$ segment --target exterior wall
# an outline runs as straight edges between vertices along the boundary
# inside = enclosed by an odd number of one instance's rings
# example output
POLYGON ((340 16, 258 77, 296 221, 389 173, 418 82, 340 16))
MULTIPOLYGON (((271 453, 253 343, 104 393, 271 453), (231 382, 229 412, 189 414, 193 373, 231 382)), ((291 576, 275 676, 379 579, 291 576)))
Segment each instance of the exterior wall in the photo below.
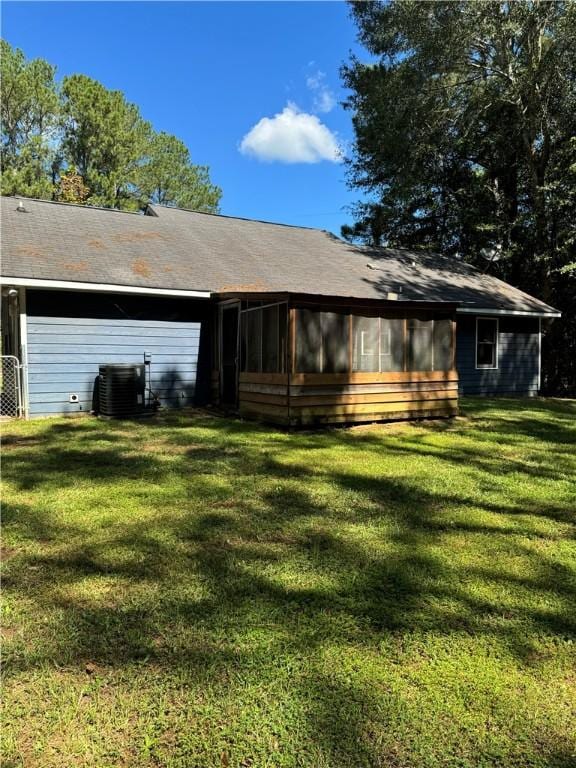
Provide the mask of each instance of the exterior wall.
POLYGON ((159 397, 163 406, 176 407, 192 404, 202 398, 204 385, 200 363, 205 356, 203 337, 209 325, 208 304, 186 299, 172 299, 46 291, 28 291, 27 303, 28 325, 28 379, 30 416, 87 412, 92 409, 95 380, 101 364, 126 362, 143 363, 145 351, 150 355, 150 387, 159 397), (70 393, 78 394, 79 402, 69 403, 70 393))
POLYGON ((505 396, 510 395, 532 396, 538 394, 539 382, 539 322, 537 318, 500 316, 498 326, 498 367, 494 369, 476 369, 476 315, 459 315, 457 321, 457 332, 456 355, 460 394, 467 395, 505 396))

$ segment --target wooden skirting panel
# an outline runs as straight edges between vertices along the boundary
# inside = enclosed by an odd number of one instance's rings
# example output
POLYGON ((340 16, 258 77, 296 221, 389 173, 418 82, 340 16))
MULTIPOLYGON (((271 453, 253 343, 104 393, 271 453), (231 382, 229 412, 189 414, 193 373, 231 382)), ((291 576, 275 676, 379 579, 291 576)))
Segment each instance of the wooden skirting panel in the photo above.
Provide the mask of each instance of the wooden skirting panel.
POLYGON ((288 400, 288 375, 264 373, 260 374, 250 373, 241 373, 239 380, 239 412, 243 416, 281 425, 288 425, 289 421, 288 400))
POLYGON ((409 412, 417 413, 422 410, 432 409, 453 408, 457 407, 457 399, 450 400, 444 399, 442 400, 418 402, 392 402, 366 403, 339 405, 337 404, 321 405, 298 408, 298 409, 291 407, 291 417, 323 415, 339 415, 369 413, 384 413, 398 411, 399 409, 409 412))
POLYGON ((300 426, 392 420, 452 416, 458 413, 458 382, 455 373, 428 372, 420 374, 349 374, 345 375, 305 374, 291 375, 289 384, 286 374, 241 374, 239 386, 239 410, 241 415, 281 425, 300 426))
POLYGON ((254 384, 279 385, 288 385, 288 375, 285 373, 246 373, 244 372, 239 374, 239 381, 240 385, 249 383, 254 384))
POLYGON ((290 397, 290 425, 303 425, 405 419, 437 416, 442 417, 455 415, 458 410, 458 378, 455 371, 443 372, 412 372, 376 374, 372 373, 359 373, 328 375, 324 374, 299 374, 291 376, 290 397))
POLYGON ((276 395, 287 395, 287 383, 280 385, 254 384, 255 383, 240 383, 239 388, 239 392, 248 396, 248 393, 254 393, 276 395))
POLYGON ((290 407, 296 409, 312 406, 328 406, 364 404, 395 403, 401 402, 408 404, 426 401, 441 401, 458 398, 458 389, 445 390, 418 392, 371 393, 363 394, 329 394, 310 396, 302 395, 290 398, 290 407))
POLYGON ((247 402, 240 399, 239 409, 240 415, 268 422, 287 426, 289 423, 289 414, 287 405, 276 405, 264 403, 247 402))
POLYGON ((399 420, 409 420, 417 418, 446 418, 458 415, 458 406, 445 406, 441 408, 428 408, 417 411, 411 410, 397 410, 384 413, 380 412, 349 413, 343 414, 316 415, 300 414, 296 416, 290 416, 290 426, 317 426, 341 423, 356 423, 399 420))
POLYGON ((249 393, 241 392, 240 395, 240 405, 248 403, 252 403, 256 404, 260 403, 267 404, 288 406, 288 397, 286 393, 283 395, 278 395, 263 393, 247 392, 249 393))

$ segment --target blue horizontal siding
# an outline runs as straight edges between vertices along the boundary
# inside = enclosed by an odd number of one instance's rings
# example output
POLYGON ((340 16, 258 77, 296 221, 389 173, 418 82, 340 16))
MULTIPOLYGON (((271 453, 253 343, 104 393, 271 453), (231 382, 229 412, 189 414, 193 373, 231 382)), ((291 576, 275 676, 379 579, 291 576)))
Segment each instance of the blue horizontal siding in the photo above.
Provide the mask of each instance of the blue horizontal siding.
MULTIPOLYGON (((35 343, 53 345, 73 343, 91 345, 101 343, 103 338, 107 340, 112 336, 120 345, 127 346, 135 344, 141 346, 142 336, 135 333, 135 329, 130 329, 132 334, 119 334, 116 329, 114 333, 104 334, 98 334, 93 330, 88 334, 81 333, 62 334, 59 327, 52 327, 49 332, 33 333, 35 343)), ((179 345, 182 339, 197 339, 196 334, 189 333, 185 334, 178 331, 177 335, 171 336, 156 335, 152 336, 146 333, 146 341, 150 347, 179 345)))
MULTIPOLYGON (((80 381, 77 377, 72 379, 62 378, 57 382, 42 380, 30 382, 28 388, 30 393, 46 394, 47 393, 61 393, 64 385, 71 392, 79 393, 83 391, 92 393, 92 385, 88 385, 86 379, 80 381)), ((196 377, 189 374, 185 376, 181 374, 180 383, 184 386, 194 386, 196 382, 196 377)), ((153 374, 151 378, 151 386, 154 388, 167 388, 163 386, 164 380, 159 376, 153 374)))
MULTIPOLYGON (((126 318, 78 317, 43 315, 38 314, 34 317, 43 323, 41 325, 58 325, 65 326, 71 333, 75 332, 75 329, 86 327, 94 327, 98 332, 100 328, 112 327, 117 328, 119 333, 123 333, 126 328, 134 328, 139 330, 157 328, 163 330, 167 321, 163 320, 153 320, 126 318), (71 318, 75 320, 74 324, 70 325, 71 318)), ((186 331, 190 329, 190 321, 169 321, 173 329, 186 331)))
POLYGON ((498 367, 494 369, 476 369, 476 318, 472 316, 459 317, 457 321, 457 344, 456 355, 460 395, 536 395, 538 390, 539 352, 539 334, 538 321, 531 318, 509 318, 503 317, 499 319, 498 348, 498 367))
MULTIPOLYGON (((139 344, 126 345, 116 337, 109 337, 108 342, 103 344, 100 338, 99 343, 85 344, 72 339, 67 343, 54 344, 33 342, 34 355, 68 355, 72 345, 78 354, 97 355, 101 357, 110 354, 112 347, 114 355, 126 356, 131 359, 135 356, 141 358, 145 350, 148 350, 156 355, 171 359, 182 351, 182 343, 176 343, 172 338, 168 344, 153 347, 148 344, 146 339, 142 339, 139 344)), ((189 340, 184 345, 188 354, 195 357, 198 350, 198 340, 189 340)))
MULTIPOLYGON (((200 346, 201 320, 174 320, 101 317, 78 317, 52 316, 46 311, 35 316, 33 302, 28 317, 28 356, 29 370, 28 381, 30 413, 34 416, 88 412, 92 409, 94 385, 101 364, 117 362, 142 363, 146 352, 151 356, 150 387, 160 398, 162 405, 176 407, 193 403, 197 388, 198 359, 200 346), (71 393, 78 395, 79 403, 69 403, 71 393)), ((61 299, 54 295, 53 310, 56 316, 61 299)), ((43 296, 42 309, 52 309, 49 299, 43 296)), ((91 296, 91 307, 98 306, 98 297, 91 296)), ((103 309, 99 309, 98 314, 104 314, 106 305, 103 300, 103 309)))
POLYGON ((33 401, 30 402, 29 412, 31 417, 59 415, 65 415, 77 413, 89 413, 92 406, 92 400, 76 403, 61 402, 55 403, 37 403, 33 401))
MULTIPOLYGON (((111 344, 108 352, 104 348, 99 352, 82 351, 74 353, 74 360, 80 363, 92 363, 96 358, 101 364, 110 363, 142 363, 144 352, 148 349, 144 343, 139 354, 135 352, 130 354, 120 351, 111 344)), ((71 344, 68 352, 64 350, 59 353, 48 353, 42 352, 36 353, 34 345, 29 343, 29 364, 38 364, 49 363, 58 364, 70 364, 72 353, 76 345, 71 344)), ((171 364, 178 360, 179 363, 187 363, 193 368, 197 360, 197 348, 188 351, 183 346, 183 350, 191 354, 183 354, 182 350, 171 354, 157 354, 152 356, 157 362, 171 364)))
MULTIPOLYGON (((45 363, 39 369, 35 366, 31 368, 28 378, 30 383, 40 381, 52 382, 71 381, 71 374, 78 374, 81 380, 83 380, 83 374, 93 372, 93 365, 89 363, 45 363)), ((156 376, 162 376, 169 373, 173 370, 173 365, 164 363, 160 363, 154 358, 153 370, 152 373, 156 376)), ((180 364, 177 371, 184 376, 188 373, 194 378, 196 374, 196 364, 192 364, 188 366, 180 364)), ((137 362, 142 362, 141 357, 137 362)))

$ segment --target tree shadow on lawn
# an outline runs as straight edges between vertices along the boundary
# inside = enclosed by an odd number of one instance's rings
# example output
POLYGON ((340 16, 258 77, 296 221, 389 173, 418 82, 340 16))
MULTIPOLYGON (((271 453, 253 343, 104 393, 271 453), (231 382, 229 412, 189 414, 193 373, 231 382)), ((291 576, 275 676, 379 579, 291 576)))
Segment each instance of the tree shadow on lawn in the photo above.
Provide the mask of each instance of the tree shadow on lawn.
MULTIPOLYGON (((188 568, 208 586, 209 598, 181 601, 174 593, 163 606, 171 605, 161 622, 177 615, 193 621, 219 622, 224 609, 224 627, 229 613, 235 623, 260 611, 289 621, 289 612, 352 616, 365 631, 418 631, 486 633, 507 636, 520 659, 531 651, 526 629, 566 636, 576 633, 572 607, 576 598, 573 571, 516 543, 511 549, 530 560, 533 576, 523 578, 488 568, 469 568, 463 583, 458 568, 451 568, 432 550, 441 545, 443 531, 428 525, 424 497, 419 497, 417 511, 406 515, 402 504, 392 511, 399 532, 386 535, 393 544, 393 551, 382 557, 324 529, 316 528, 287 536, 277 523, 279 515, 292 519, 295 514, 316 515, 324 526, 326 509, 318 508, 308 496, 292 497, 289 509, 277 495, 270 498, 271 519, 254 509, 257 534, 250 523, 238 523, 229 515, 209 513, 175 524, 167 518, 160 523, 165 532, 171 530, 167 541, 156 539, 154 533, 143 532, 141 524, 123 526, 123 532, 99 542, 65 546, 52 555, 30 554, 21 564, 27 591, 39 593, 47 602, 61 589, 93 576, 108 576, 173 588, 174 540, 185 544, 188 568), (552 594, 565 607, 559 611, 539 611, 518 606, 507 610, 492 600, 475 598, 465 587, 472 575, 486 584, 500 585, 520 591, 552 594), (331 588, 290 587, 265 575, 266 567, 285 558, 294 560, 317 572, 331 574, 331 588), (109 559, 110 550, 125 553, 120 561, 109 559)), ((85 637, 74 628, 78 658, 100 656, 102 661, 129 660, 133 653, 130 638, 121 636, 130 623, 122 606, 104 607, 102 623, 110 629, 117 615, 121 635, 109 646, 110 637, 99 635, 99 652, 94 646, 93 626, 102 622, 89 618, 90 631, 85 637)), ((30 536, 45 541, 56 540, 55 526, 35 514, 28 516, 30 536)), ((12 568, 3 581, 6 589, 18 588, 20 580, 12 568)), ((81 607, 74 620, 93 613, 89 607, 81 607)), ((57 598, 56 603, 74 608, 74 600, 57 598)), ((396 483, 394 496, 403 498, 396 483)), ((69 538, 72 530, 66 526, 65 537, 69 538)), ((438 514, 435 498, 432 514, 438 514)), ((10 526, 10 509, 5 523, 10 526)))
MULTIPOLYGON (((37 628, 39 647, 29 655, 19 646, 7 661, 15 674, 48 664, 75 668, 89 661, 110 669, 140 665, 169 670, 182 669, 196 684, 228 688, 232 676, 257 683, 261 674, 287 655, 298 665, 331 647, 377 646, 382 639, 431 633, 444 637, 498 638, 522 666, 534 664, 534 639, 576 637, 574 571, 524 542, 534 534, 531 528, 466 522, 466 511, 481 508, 490 513, 538 515, 575 527, 568 507, 533 508, 524 500, 509 499, 501 507, 454 492, 434 492, 421 486, 418 476, 393 477, 346 471, 339 465, 308 465, 285 458, 284 449, 345 448, 354 463, 365 450, 394 451, 408 460, 428 455, 421 442, 411 447, 407 438, 335 431, 318 435, 277 436, 263 448, 259 442, 263 427, 202 417, 203 435, 170 432, 170 419, 152 431, 164 432, 164 448, 138 452, 138 438, 148 430, 136 429, 136 446, 113 430, 131 433, 130 426, 91 429, 57 424, 46 430, 46 444, 39 453, 32 445, 20 446, 4 458, 4 477, 26 494, 25 500, 4 508, 4 523, 25 546, 7 565, 3 588, 25 600, 33 599, 48 618, 49 632, 37 628), (170 484, 175 475, 190 479, 187 492, 154 516, 153 522, 125 518, 103 533, 83 526, 81 520, 66 524, 32 500, 30 492, 127 481, 170 484), (460 533, 480 540, 469 544, 474 553, 507 535, 506 555, 524 559, 529 570, 525 575, 506 572, 503 567, 453 562, 442 553, 460 533), (370 530, 370 541, 347 535, 346 530, 363 526, 370 530), (90 593, 90 584, 112 583, 113 590, 90 593), (175 445, 180 449, 168 465, 161 454, 175 445), (201 444, 204 439, 228 448, 223 458, 219 447, 201 444), (318 482, 330 484, 330 493, 318 493, 318 482), (351 494, 348 506, 338 507, 339 499, 351 494), (222 472, 232 484, 222 491, 222 472), (461 512, 458 520, 449 512, 456 507, 461 512), (93 448, 77 447, 78 438, 93 448), (253 640, 260 629, 264 640, 253 640)), ((294 677, 295 692, 309 714, 310 738, 346 765, 375 765, 378 746, 368 723, 386 720, 386 706, 395 711, 403 704, 368 687, 345 683, 313 663, 308 673, 294 677)), ((459 449, 434 446, 428 454, 449 463, 471 465, 489 481, 495 458, 474 458, 459 449)), ((550 765, 568 766, 562 754, 549 754, 550 765)), ((156 493, 144 487, 143 499, 156 493)))
POLYGON ((500 398, 496 399, 476 398, 461 398, 460 403, 462 415, 470 418, 472 428, 476 427, 479 421, 490 422, 490 430, 510 440, 527 438, 556 444, 558 448, 562 446, 576 445, 576 400, 528 398, 500 398))
MULTIPOLYGON (((540 405, 539 400, 505 400, 489 401, 464 399, 462 409, 465 421, 421 421, 417 434, 399 435, 386 441, 385 449, 390 452, 408 455, 412 453, 432 457, 457 466, 465 465, 476 468, 485 473, 487 479, 499 475, 518 473, 531 477, 557 480, 574 477, 576 470, 576 401, 560 401, 553 404, 551 409, 554 416, 550 416, 545 405, 540 405), (453 438, 453 445, 439 444, 436 439, 440 435, 453 438)), ((365 446, 382 447, 382 436, 377 428, 358 437, 365 446)))
MULTIPOLYGON (((35 560, 40 581, 45 567, 64 571, 56 579, 57 584, 93 573, 117 574, 131 579, 164 581, 174 541, 179 540, 191 548, 189 556, 204 579, 208 578, 220 600, 238 600, 240 587, 260 596, 269 594, 272 600, 310 603, 315 595, 287 592, 254 575, 241 578, 241 565, 260 547, 263 561, 287 554, 271 554, 269 545, 285 544, 288 556, 313 556, 313 565, 327 565, 336 574, 342 564, 355 564, 352 581, 355 588, 317 596, 319 606, 349 604, 351 613, 363 615, 375 626, 390 629, 419 627, 425 619, 414 620, 423 598, 450 595, 466 607, 454 623, 460 628, 466 625, 465 616, 498 611, 498 607, 469 600, 458 588, 458 573, 450 574, 450 585, 438 590, 446 566, 429 553, 440 545, 442 537, 460 532, 546 538, 546 534, 520 525, 505 527, 465 521, 466 508, 478 508, 479 500, 460 495, 433 494, 406 480, 330 471, 329 480, 346 492, 355 491, 354 522, 372 523, 380 518, 393 521, 396 532, 386 534, 396 552, 366 563, 362 551, 333 533, 335 520, 328 503, 320 503, 304 487, 317 476, 316 471, 300 464, 283 464, 267 453, 254 453, 249 443, 229 446, 225 464, 230 475, 248 475, 248 482, 256 486, 264 480, 268 488, 255 499, 232 500, 222 512, 228 496, 216 486, 210 494, 210 475, 219 476, 219 448, 196 445, 179 458, 178 472, 206 476, 209 502, 217 511, 187 516, 159 515, 153 532, 144 533, 140 522, 125 521, 112 537, 100 542, 75 542, 82 537, 82 526, 58 525, 51 514, 30 506, 4 507, 4 523, 19 526, 32 541, 74 540, 72 551, 35 560), (288 535, 286 528, 298 516, 316 516, 328 529, 288 535), (141 557, 106 565, 104 552, 117 547, 139 553, 141 557), (445 511, 456 506, 465 513, 456 519, 446 519, 445 511), (157 538, 158 529, 168 534, 167 541, 157 538), (279 482, 276 489, 269 490, 270 481, 279 482)), ((134 453, 132 445, 83 450, 58 443, 41 452, 4 459, 4 474, 24 491, 41 487, 60 488, 84 478, 93 483, 128 480, 169 481, 166 466, 152 453, 134 453)), ((560 523, 574 523, 572 511, 562 507, 532 509, 509 501, 499 506, 481 500, 482 509, 500 514, 540 515, 560 523)), ((573 596, 573 589, 566 588, 566 575, 559 579, 557 570, 549 573, 531 549, 526 555, 543 574, 538 581, 527 580, 526 586, 573 596)), ((343 432, 310 436, 313 443, 344 444, 348 451, 364 450, 368 444, 383 447, 374 433, 355 441, 343 432)), ((252 438, 263 429, 207 418, 205 427, 252 438)), ((467 452, 435 447, 432 453, 417 445, 416 455, 432 455, 453 463, 471 462, 467 452)), ((445 615, 426 610, 426 627, 451 631, 445 615)), ((121 439, 108 430, 92 430, 81 438, 96 441, 121 439)), ((48 432, 76 440, 78 429, 55 423, 48 432)), ((387 441, 383 449, 409 455, 410 449, 402 438, 387 441)), ((513 575, 506 577, 493 570, 493 580, 519 584, 513 575)), ((487 473, 493 469, 489 459, 476 462, 477 468, 487 473)), ((490 579, 490 570, 484 570, 483 579, 490 579)))

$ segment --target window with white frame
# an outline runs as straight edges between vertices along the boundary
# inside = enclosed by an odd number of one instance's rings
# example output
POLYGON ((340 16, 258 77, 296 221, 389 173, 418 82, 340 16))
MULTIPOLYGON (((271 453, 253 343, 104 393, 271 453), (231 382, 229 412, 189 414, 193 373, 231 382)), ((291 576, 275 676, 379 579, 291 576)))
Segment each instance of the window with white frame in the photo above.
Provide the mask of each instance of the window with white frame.
POLYGON ((498 366, 498 319, 490 318, 479 318, 476 319, 476 368, 491 369, 496 369, 498 366))

